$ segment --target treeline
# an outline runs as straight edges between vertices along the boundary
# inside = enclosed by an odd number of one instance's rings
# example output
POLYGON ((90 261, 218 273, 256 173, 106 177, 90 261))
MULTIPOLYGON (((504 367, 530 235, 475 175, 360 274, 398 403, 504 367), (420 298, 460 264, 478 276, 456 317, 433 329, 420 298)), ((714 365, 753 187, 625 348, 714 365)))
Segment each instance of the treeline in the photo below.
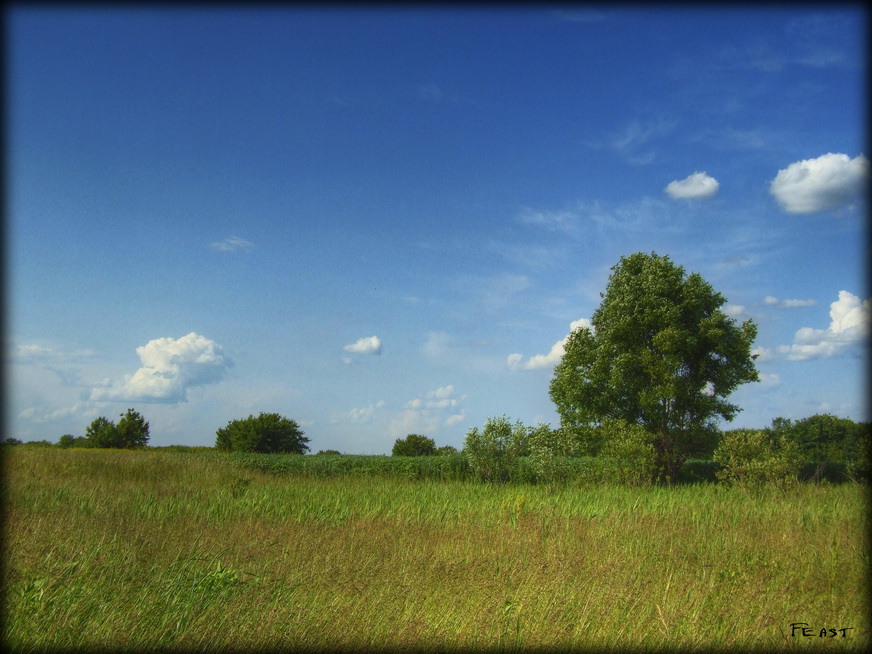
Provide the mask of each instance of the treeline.
MULTIPOLYGON (((317 477, 341 475, 396 476, 417 479, 480 481, 495 483, 582 484, 597 483, 621 483, 629 485, 649 485, 662 480, 653 441, 655 436, 639 426, 612 419, 584 430, 554 429, 547 425, 527 426, 504 416, 488 419, 484 427, 468 430, 462 451, 450 446, 437 447, 434 439, 415 433, 395 441, 391 456, 343 455, 335 450, 321 450, 314 456, 286 456, 307 453, 308 441, 296 422, 275 414, 262 414, 232 421, 216 432, 216 447, 168 446, 154 449, 229 457, 242 466, 278 473, 317 477)), ((768 428, 715 431, 691 457, 683 458, 673 483, 720 482, 751 487, 766 483, 786 484, 797 481, 868 481, 872 425, 828 414, 818 414, 797 421, 777 417, 768 428)), ((85 437, 62 436, 56 444, 46 441, 23 443, 9 438, 4 444, 36 447, 147 448, 149 423, 131 408, 115 423, 101 416, 88 426, 85 437)))

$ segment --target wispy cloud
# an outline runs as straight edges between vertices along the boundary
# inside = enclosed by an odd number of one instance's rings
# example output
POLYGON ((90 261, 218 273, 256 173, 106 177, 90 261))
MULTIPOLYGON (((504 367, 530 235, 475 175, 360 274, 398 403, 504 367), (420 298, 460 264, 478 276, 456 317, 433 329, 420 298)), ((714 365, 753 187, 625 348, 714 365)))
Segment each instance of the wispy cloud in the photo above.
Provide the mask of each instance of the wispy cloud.
POLYGON ((608 140, 608 144, 611 149, 627 159, 631 163, 638 165, 644 165, 652 163, 656 157, 653 143, 663 138, 673 131, 677 124, 674 120, 659 119, 646 121, 633 120, 621 131, 613 134, 608 140))
POLYGON ((795 162, 779 172, 770 184, 770 192, 787 213, 808 214, 834 209, 854 203, 863 195, 870 177, 869 160, 861 154, 852 159, 846 154, 829 153, 819 157, 795 162))
POLYGON ((772 296, 766 296, 763 301, 765 305, 774 306, 780 308, 795 308, 815 306, 818 303, 812 299, 782 299, 772 296))
POLYGON ((334 411, 331 415, 331 422, 349 422, 355 424, 366 424, 371 423, 377 412, 386 407, 386 402, 382 400, 364 407, 354 408, 344 412, 334 411))
POLYGON ((248 252, 254 249, 254 244, 247 240, 235 236, 231 236, 221 241, 214 242, 210 244, 210 247, 218 251, 225 252, 248 252))
POLYGON ((512 273, 502 273, 491 275, 460 275, 454 281, 454 285, 461 293, 471 294, 475 297, 479 307, 486 312, 497 312, 515 303, 524 292, 531 288, 532 284, 528 276, 512 273))
POLYGON ((190 388, 216 383, 222 379, 231 362, 224 356, 222 346, 203 336, 192 332, 178 339, 167 337, 153 340, 135 350, 143 365, 132 375, 128 376, 120 383, 109 382, 92 389, 90 399, 94 401, 131 401, 175 404, 187 401, 187 393, 190 388))
POLYGON ((389 434, 393 439, 413 432, 425 435, 438 433, 441 427, 456 425, 465 418, 465 410, 459 405, 468 395, 457 395, 454 385, 448 384, 427 393, 423 396, 408 401, 403 411, 394 418, 389 427, 389 434))

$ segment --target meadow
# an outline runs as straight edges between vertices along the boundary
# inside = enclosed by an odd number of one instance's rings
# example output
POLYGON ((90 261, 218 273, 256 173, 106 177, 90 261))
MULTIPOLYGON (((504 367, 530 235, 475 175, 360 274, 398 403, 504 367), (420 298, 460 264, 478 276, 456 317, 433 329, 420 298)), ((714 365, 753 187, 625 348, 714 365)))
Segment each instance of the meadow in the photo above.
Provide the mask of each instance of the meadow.
POLYGON ((689 650, 724 651, 863 650, 870 646, 869 608, 868 485, 812 484, 748 491, 716 483, 634 488, 614 484, 580 485, 485 484, 462 480, 414 479, 399 475, 304 475, 257 468, 233 457, 193 452, 15 448, 4 451, 3 636, 7 646, 18 652, 72 649, 87 651, 378 650, 563 650, 604 651, 689 650))

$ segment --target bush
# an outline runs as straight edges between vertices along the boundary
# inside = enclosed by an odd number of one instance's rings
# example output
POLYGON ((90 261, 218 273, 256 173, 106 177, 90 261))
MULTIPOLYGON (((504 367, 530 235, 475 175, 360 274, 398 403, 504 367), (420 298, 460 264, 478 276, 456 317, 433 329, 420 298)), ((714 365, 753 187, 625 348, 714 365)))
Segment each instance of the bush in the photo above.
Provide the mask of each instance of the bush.
POLYGON ((743 487, 755 487, 767 483, 785 484, 797 481, 802 461, 797 444, 792 440, 785 438, 777 438, 773 441, 770 434, 763 430, 739 429, 725 432, 722 439, 714 454, 714 459, 724 465, 717 473, 718 479, 743 487))
POLYGON ((261 453, 284 453, 303 454, 310 449, 306 444, 310 439, 306 438, 296 422, 274 413, 261 413, 256 417, 249 415, 246 419, 230 421, 225 427, 216 431, 216 449, 222 451, 261 453))
POLYGON ((527 439, 530 463, 535 473, 537 483, 558 484, 568 481, 569 470, 566 464, 567 457, 578 450, 578 444, 570 432, 561 428, 554 430, 548 425, 539 423, 535 428, 531 428, 527 439))
POLYGON ((117 437, 117 431, 114 423, 103 416, 97 418, 87 427, 85 435, 92 447, 101 448, 116 448, 121 447, 117 437))
POLYGON ((62 449, 67 449, 75 447, 78 448, 84 448, 89 447, 92 445, 86 437, 75 437, 69 434, 61 436, 56 446, 62 449))
POLYGON ((26 447, 37 448, 49 448, 54 446, 54 444, 47 440, 43 439, 38 441, 28 441, 22 444, 26 447))
POLYGON ((691 483, 715 483, 718 481, 717 472, 722 469, 722 464, 717 461, 702 459, 688 459, 684 463, 678 474, 676 481, 680 483, 690 484, 691 483))
POLYGON ((512 469, 517 458, 523 454, 527 446, 528 431, 519 420, 513 426, 506 416, 497 418, 488 418, 485 427, 480 431, 474 427, 467 434, 465 441, 464 452, 475 475, 486 482, 505 482, 510 480, 512 469))
POLYGON ((631 486, 651 485, 662 473, 657 464, 657 452, 654 446, 655 436, 640 426, 620 420, 607 420, 602 424, 603 441, 602 456, 611 462, 610 468, 612 480, 631 486))
POLYGON ((102 416, 94 420, 88 427, 86 431, 87 446, 99 448, 136 448, 143 447, 147 444, 149 437, 149 425, 140 414, 132 409, 128 409, 125 414, 120 414, 121 418, 117 426, 113 422, 102 416))
POLYGON ((406 438, 396 440, 392 449, 392 456, 424 456, 436 454, 435 440, 418 434, 409 434, 406 438))

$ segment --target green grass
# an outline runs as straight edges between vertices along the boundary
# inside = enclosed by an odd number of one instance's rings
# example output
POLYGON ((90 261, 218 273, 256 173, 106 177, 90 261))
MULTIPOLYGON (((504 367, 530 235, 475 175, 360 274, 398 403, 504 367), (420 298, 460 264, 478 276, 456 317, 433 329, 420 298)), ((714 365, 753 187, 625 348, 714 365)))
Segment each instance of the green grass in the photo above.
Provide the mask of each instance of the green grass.
POLYGON ((581 649, 590 651, 675 649, 866 650, 870 644, 868 581, 868 488, 855 485, 804 485, 785 491, 767 487, 752 493, 715 484, 635 489, 613 486, 558 488, 528 485, 489 486, 472 482, 361 475, 325 477, 275 474, 234 464, 232 458, 199 453, 9 448, 5 456, 4 638, 15 651, 76 648, 96 650, 385 649, 581 649), (854 627, 845 638, 791 637, 791 623, 806 622, 814 629, 854 627))

